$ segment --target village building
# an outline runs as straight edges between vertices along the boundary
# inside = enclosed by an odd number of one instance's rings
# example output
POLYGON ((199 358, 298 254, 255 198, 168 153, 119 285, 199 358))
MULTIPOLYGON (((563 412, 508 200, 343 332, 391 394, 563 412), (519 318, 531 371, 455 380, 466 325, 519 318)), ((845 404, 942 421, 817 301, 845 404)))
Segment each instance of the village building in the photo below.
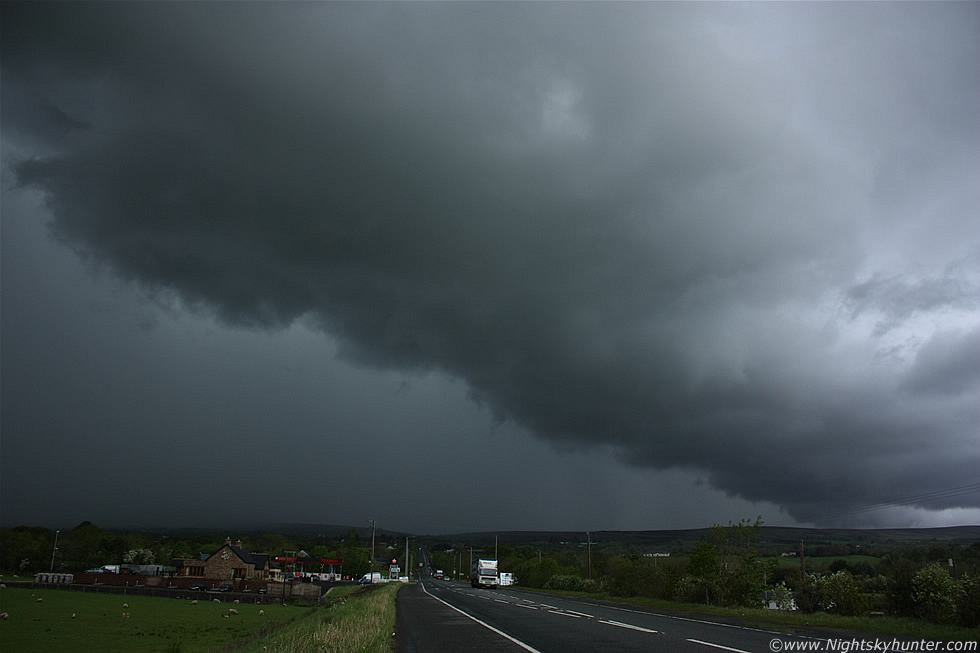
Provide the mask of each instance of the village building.
POLYGON ((240 539, 233 545, 229 537, 223 546, 210 555, 199 560, 189 559, 174 560, 172 564, 176 567, 176 575, 179 576, 215 580, 269 579, 270 575, 269 556, 264 554, 251 553, 242 547, 240 539))

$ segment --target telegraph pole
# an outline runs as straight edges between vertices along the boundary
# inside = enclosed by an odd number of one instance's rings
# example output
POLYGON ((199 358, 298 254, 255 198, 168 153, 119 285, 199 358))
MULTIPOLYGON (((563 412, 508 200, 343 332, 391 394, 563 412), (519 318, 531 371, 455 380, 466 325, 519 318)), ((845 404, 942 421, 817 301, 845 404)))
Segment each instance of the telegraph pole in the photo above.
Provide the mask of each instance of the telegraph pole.
POLYGON ((801 574, 801 578, 805 580, 806 576, 805 563, 805 558, 804 543, 801 539, 800 546, 800 552, 801 574))
POLYGON ((587 532, 588 548, 588 578, 591 579, 592 568, 591 563, 591 536, 590 532, 587 532))
POLYGON ((51 563, 49 573, 53 572, 53 568, 55 560, 55 556, 57 549, 58 535, 60 534, 60 530, 56 530, 56 534, 53 547, 52 554, 51 563))
POLYGON ((373 585, 374 581, 374 569, 375 547, 375 538, 376 520, 371 520, 372 526, 372 543, 370 561, 370 581, 373 585))

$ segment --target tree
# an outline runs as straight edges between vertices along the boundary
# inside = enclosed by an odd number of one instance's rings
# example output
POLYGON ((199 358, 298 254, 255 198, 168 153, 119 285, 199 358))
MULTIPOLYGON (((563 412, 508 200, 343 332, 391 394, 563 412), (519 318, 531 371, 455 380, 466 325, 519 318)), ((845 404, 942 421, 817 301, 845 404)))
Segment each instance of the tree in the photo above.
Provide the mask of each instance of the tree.
POLYGON ((20 527, 0 530, 0 570, 10 572, 29 573, 42 570, 48 570, 48 566, 43 564, 46 560, 49 564, 54 538, 54 532, 46 528, 40 527, 20 527))
POLYGON ((718 586, 720 602, 724 605, 733 606, 757 606, 761 604, 765 585, 765 571, 757 562, 756 545, 759 539, 763 522, 760 515, 754 523, 742 519, 738 524, 729 523, 728 528, 717 525, 712 528, 712 538, 718 558, 718 586))
POLYGON ((123 550, 119 538, 88 521, 84 521, 63 535, 63 542, 58 548, 63 548, 65 559, 65 565, 68 569, 81 570, 92 567, 97 567, 109 563, 117 563, 122 561, 123 550))
POLYGON ((130 564, 149 565, 155 563, 156 557, 153 551, 147 548, 138 548, 136 549, 131 549, 123 554, 122 561, 125 563, 130 564))
POLYGON ((957 599, 957 610, 959 621, 962 626, 973 628, 980 626, 980 576, 974 576, 972 577, 967 577, 960 581, 960 589, 957 599))
POLYGON ((944 566, 938 563, 931 563, 916 573, 912 579, 912 598, 915 608, 916 616, 937 623, 953 623, 956 618, 956 606, 959 587, 954 579, 952 579, 944 566))
POLYGON ((848 571, 840 571, 817 580, 823 606, 829 611, 846 616, 856 616, 862 614, 866 609, 866 602, 857 582, 848 571))

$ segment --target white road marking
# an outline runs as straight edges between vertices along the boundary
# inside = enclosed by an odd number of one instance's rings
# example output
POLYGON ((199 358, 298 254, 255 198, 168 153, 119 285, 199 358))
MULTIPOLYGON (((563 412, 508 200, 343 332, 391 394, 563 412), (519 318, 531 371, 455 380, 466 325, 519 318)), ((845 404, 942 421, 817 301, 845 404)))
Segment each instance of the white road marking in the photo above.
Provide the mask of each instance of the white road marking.
POLYGON ((548 613, 557 615, 570 617, 575 618, 582 618, 582 615, 566 612, 552 610, 548 613))
POLYGON ((601 620, 600 618, 599 623, 602 623, 619 627, 625 628, 642 632, 653 633, 658 633, 658 631, 645 628, 621 622, 608 620, 601 620))
POLYGON ((538 608, 534 606, 528 605, 516 604, 516 607, 519 607, 527 609, 538 610, 538 608))
POLYGON ((737 653, 749 653, 749 652, 739 649, 725 646, 709 642, 693 639, 687 639, 687 641, 707 646, 737 653))
POLYGON ((569 610, 565 610, 565 612, 583 617, 590 618, 594 618, 594 616, 589 614, 573 611, 569 610))
POLYGON ((512 642, 531 653, 542 653, 542 652, 488 624, 445 601, 440 598, 433 595, 422 585, 423 591, 431 597, 457 612, 512 642))

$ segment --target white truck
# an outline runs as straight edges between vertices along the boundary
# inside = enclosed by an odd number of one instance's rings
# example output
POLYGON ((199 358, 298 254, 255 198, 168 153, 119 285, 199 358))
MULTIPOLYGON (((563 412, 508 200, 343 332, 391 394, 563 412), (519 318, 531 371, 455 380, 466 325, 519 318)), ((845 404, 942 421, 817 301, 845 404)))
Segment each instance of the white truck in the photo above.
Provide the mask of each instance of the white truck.
POLYGON ((497 559, 477 559, 474 565, 471 576, 471 587, 478 588, 484 587, 493 589, 497 588, 499 584, 497 563, 497 559))

